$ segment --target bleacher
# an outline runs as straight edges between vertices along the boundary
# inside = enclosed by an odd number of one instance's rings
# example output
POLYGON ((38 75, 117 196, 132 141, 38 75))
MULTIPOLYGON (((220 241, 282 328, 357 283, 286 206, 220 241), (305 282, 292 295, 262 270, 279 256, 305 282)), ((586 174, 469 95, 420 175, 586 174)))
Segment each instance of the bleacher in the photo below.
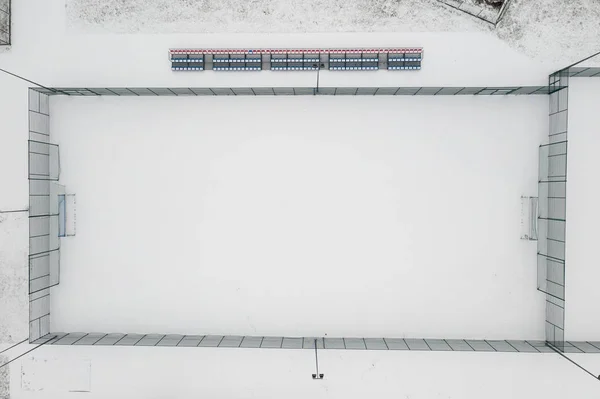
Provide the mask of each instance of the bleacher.
POLYGON ((392 71, 409 70, 420 70, 423 57, 423 48, 379 48, 319 49, 172 49, 168 52, 172 71, 202 71, 206 70, 223 71, 260 71, 264 70, 281 71, 312 71, 321 69, 333 71, 367 71, 388 70, 392 71))

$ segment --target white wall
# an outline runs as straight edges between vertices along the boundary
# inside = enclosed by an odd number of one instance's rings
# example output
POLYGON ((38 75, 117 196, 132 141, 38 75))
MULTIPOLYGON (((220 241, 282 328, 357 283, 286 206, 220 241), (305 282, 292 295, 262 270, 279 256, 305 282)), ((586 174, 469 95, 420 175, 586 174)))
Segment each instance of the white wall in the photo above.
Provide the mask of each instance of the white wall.
MULTIPOLYGON (((364 398, 368 397, 424 399, 440 398, 473 399, 528 399, 533 398, 562 399, 567 398, 590 399, 598 397, 599 382, 556 354, 372 351, 356 351, 332 350, 319 352, 320 370, 326 377, 320 381, 313 381, 310 374, 314 372, 314 353, 309 350, 275 350, 196 348, 44 347, 35 352, 36 375, 21 375, 32 369, 32 360, 17 361, 11 368, 11 399, 61 399, 65 398, 110 399, 133 398, 156 399, 185 399, 193 397, 228 398, 288 398, 292 399, 319 398, 364 398), (84 385, 82 367, 91 362, 91 393, 73 393, 67 391, 84 385)), ((583 355, 576 358, 598 375, 600 368, 600 357, 596 355, 583 355)))
POLYGON ((52 133, 61 150, 61 183, 77 195, 77 236, 61 242, 61 284, 52 291, 52 331, 96 331, 204 333, 276 335, 382 336, 539 339, 543 333, 543 296, 536 292, 535 244, 520 240, 520 195, 536 193, 537 147, 547 132, 547 97, 410 97, 110 98, 52 98, 52 133))
POLYGON ((600 171, 600 78, 575 78, 570 80, 569 91, 569 107, 567 185, 567 201, 565 295, 566 299, 565 320, 565 337, 570 340, 597 340, 600 336, 600 316, 597 306, 600 301, 600 271, 597 252, 600 222, 600 214, 598 210, 598 200, 600 193, 600 180, 597 175, 600 171))

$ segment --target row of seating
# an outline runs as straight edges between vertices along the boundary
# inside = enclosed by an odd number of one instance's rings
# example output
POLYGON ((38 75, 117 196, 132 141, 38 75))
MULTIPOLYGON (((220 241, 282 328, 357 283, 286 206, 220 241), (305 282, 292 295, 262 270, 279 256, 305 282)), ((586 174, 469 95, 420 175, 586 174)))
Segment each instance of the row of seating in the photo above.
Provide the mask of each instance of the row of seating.
POLYGON ((173 65, 172 70, 177 71, 192 71, 192 70, 196 71, 201 70, 199 71, 204 70, 204 67, 202 66, 174 66, 173 65))
POLYGON ((171 50, 170 55, 171 66, 173 71, 208 70, 212 69, 218 71, 257 71, 265 69, 270 69, 276 71, 302 71, 323 68, 334 71, 370 71, 382 69, 395 70, 421 70, 422 53, 420 49, 405 48, 373 49, 367 49, 361 50, 325 49, 317 53, 309 50, 270 51, 256 50, 240 51, 236 50, 226 51, 218 49, 213 52, 204 50, 171 50), (264 65, 263 58, 268 64, 264 65))
POLYGON ((257 67, 252 66, 240 67, 224 66, 226 67, 213 67, 213 70, 218 71, 258 71, 262 69, 260 66, 255 66, 257 67))
POLYGON ((315 70, 319 68, 312 66, 273 66, 272 65, 271 70, 279 71, 290 70, 315 70))
POLYGON ((379 62, 379 58, 330 58, 329 61, 332 62, 379 62))
POLYGON ((388 70, 417 70, 421 69, 421 66, 388 66, 388 70))
POLYGON ((271 63, 284 62, 318 62, 321 60, 318 58, 271 58, 271 63))
POLYGON ((420 58, 401 57, 390 57, 392 58, 388 58, 388 62, 409 61, 419 61, 422 59, 420 58))
POLYGON ((263 61, 259 58, 213 58, 213 62, 216 63, 253 63, 259 62, 263 61))
POLYGON ((380 68, 377 66, 330 66, 329 70, 377 70, 380 68))
POLYGON ((171 62, 176 63, 184 63, 182 62, 191 63, 203 63, 205 59, 201 58, 173 58, 172 60, 171 58, 171 62))
MULTIPOLYGON (((317 68, 313 66, 273 66, 270 70, 279 71, 287 71, 310 70, 316 70, 317 68)), ((378 70, 379 66, 331 66, 329 70, 378 70)), ((230 67, 214 67, 213 70, 220 71, 256 71, 261 70, 261 67, 230 67)), ((189 71, 193 70, 200 71, 204 70, 204 66, 173 66, 171 70, 178 71, 189 71)), ((418 70, 422 68, 419 66, 389 66, 387 70, 418 70)))

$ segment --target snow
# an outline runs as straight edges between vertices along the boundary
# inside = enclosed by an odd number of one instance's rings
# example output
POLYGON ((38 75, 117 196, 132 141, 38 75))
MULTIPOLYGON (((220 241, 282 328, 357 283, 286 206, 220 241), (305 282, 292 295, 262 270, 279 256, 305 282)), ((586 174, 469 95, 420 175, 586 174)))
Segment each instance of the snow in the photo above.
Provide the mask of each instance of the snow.
POLYGON ((598 156, 600 141, 598 130, 600 123, 598 108, 600 101, 600 78, 572 78, 569 83, 568 170, 567 194, 566 255, 566 286, 565 334, 568 340, 589 340, 600 336, 600 316, 597 310, 597 305, 600 301, 600 291, 595 283, 600 280, 600 272, 596 266, 598 229, 600 225, 600 216, 597 211, 597 199, 600 192, 600 184, 595 176, 600 167, 598 156))
POLYGON ((50 43, 35 43, 29 48, 14 49, 4 65, 8 70, 20 67, 21 73, 46 85, 57 87, 216 87, 304 86, 314 87, 316 83, 316 72, 172 72, 167 49, 193 47, 200 44, 209 47, 357 47, 411 45, 424 47, 423 69, 419 71, 392 71, 358 72, 320 71, 320 86, 396 86, 413 87, 430 86, 434 87, 547 85, 547 75, 556 70, 515 51, 490 34, 478 33, 363 33, 299 35, 270 34, 243 35, 235 34, 189 36, 181 34, 167 35, 128 35, 125 41, 121 35, 59 35, 54 38, 48 38, 51 42, 60 41, 62 46, 56 47, 50 43), (27 74, 27 69, 34 65, 22 65, 19 61, 30 57, 50 58, 54 60, 52 69, 35 69, 27 74), (91 48, 83 57, 72 57, 75 48, 91 48), (472 57, 470 51, 477 47, 477 57, 472 57), (115 74, 115 68, 123 70, 115 74))
POLYGON ((1 143, 0 148, 0 182, 2 182, 0 205, 0 211, 27 209, 28 204, 27 147, 28 115, 28 97, 27 90, 28 84, 0 72, 0 119, 1 123, 0 136, 1 143), (14 165, 21 165, 19 168, 14 165))
MULTIPOLYGON (((515 0, 497 29, 431 0, 327 2, 307 1, 236 2, 216 1, 209 3, 216 11, 193 9, 194 2, 146 0, 128 1, 80 2, 60 0, 30 0, 26 2, 13 1, 12 47, 0 47, 0 66, 47 86, 267 86, 314 85, 313 74, 179 74, 169 71, 166 50, 170 47, 194 47, 417 46, 425 47, 424 69, 418 73, 322 74, 322 84, 411 86, 544 85, 549 73, 599 50, 600 24, 600 3, 596 0, 546 0, 542 2, 515 0), (98 11, 102 6, 113 15, 103 18, 98 11), (273 5, 272 14, 263 14, 264 4, 273 5)), ((414 398, 444 396, 464 398, 497 397, 594 397, 597 382, 556 355, 441 353, 324 352, 322 356, 330 381, 317 382, 310 380, 314 360, 308 352, 226 350, 218 349, 69 348, 43 348, 33 353, 35 359, 69 358, 92 361, 92 394, 95 398, 134 397, 188 397, 206 392, 216 397, 356 396, 374 392, 414 398), (560 374, 560 384, 552 384, 560 374)), ((27 205, 27 83, 0 73, 0 210, 24 209, 27 205)), ((27 336, 27 310, 26 283, 27 219, 15 214, 0 224, 0 329, 0 349, 27 336)), ((29 356, 10 365, 12 398, 64 398, 67 392, 28 392, 21 390, 21 366, 29 361, 29 356)), ((573 358, 600 375, 598 356, 570 354, 573 358)), ((585 287, 584 275, 580 281, 573 280, 574 287, 585 287)), ((585 288, 583 301, 595 298, 585 288)), ((583 310, 590 316, 591 300, 583 310)), ((583 333, 597 327, 582 326, 583 333)))
POLYGON ((280 0, 257 0, 240 2, 236 0, 113 0, 99 2, 93 0, 67 0, 67 23, 71 32, 86 33, 203 33, 259 32, 282 33, 349 32, 491 32, 514 48, 539 61, 550 64, 558 69, 599 50, 600 24, 600 3, 596 0, 546 0, 542 2, 527 0, 514 0, 495 31, 489 24, 432 0, 304 0, 300 1, 280 0))
POLYGON ((61 240, 61 284, 52 291, 52 331, 66 331, 311 336, 383 336, 497 339, 543 339, 544 297, 536 292, 535 243, 519 240, 520 196, 537 193, 537 146, 548 133, 546 96, 496 97, 366 97, 283 97, 51 98, 51 139, 60 145, 61 181, 69 193, 77 194, 77 236, 61 240))
POLYGON ((600 52, 600 48, 599 51, 593 54, 597 54, 598 55, 587 55, 589 56, 585 58, 585 61, 583 61, 577 64, 577 67, 591 67, 596 68, 600 67, 600 54, 596 53, 600 52))
MULTIPOLYGON (((48 367, 43 375, 48 387, 56 384, 51 380, 62 371, 51 367, 57 357, 77 364, 86 359, 91 360, 92 375, 91 392, 81 394, 49 390, 34 392, 19 390, 11 399, 57 399, 80 395, 90 399, 169 398, 181 399, 193 397, 222 398, 333 398, 393 397, 417 399, 444 398, 476 399, 485 398, 493 399, 541 397, 549 399, 563 399, 569 397, 584 399, 597 398, 598 382, 558 355, 548 354, 477 353, 440 352, 331 350, 319 352, 319 370, 326 375, 323 380, 313 381, 310 374, 315 372, 314 352, 307 350, 274 350, 197 348, 87 347, 44 347, 35 354, 38 361, 48 359, 48 367), (553 383, 559 377, 560 382, 553 383)), ((586 362, 586 366, 599 368, 598 356, 584 355, 576 358, 586 362)), ((14 368, 12 377, 16 382, 21 380, 20 369, 14 368)), ((23 360, 25 367, 30 360, 23 360)))
POLYGON ((600 2, 596 0, 582 0, 578 1, 564 0, 547 0, 542 2, 526 0, 514 0, 497 30, 498 37, 510 44, 514 48, 527 54, 531 57, 553 65, 563 64, 559 69, 571 64, 600 50, 600 2))
MULTIPOLYGON (((0 398, 4 399, 9 398, 10 392, 10 366, 5 366, 7 367, 0 368, 0 398)), ((8 358, 3 355, 0 355, 0 364, 3 364, 9 360, 8 358)))
POLYGON ((28 251, 28 212, 3 213, 7 211, 24 210, 28 209, 27 152, 27 84, 4 74, 0 74, 0 180, 1 184, 0 189, 0 344, 18 342, 28 335, 27 261, 28 251))
POLYGON ((434 0, 355 0, 350 2, 342 0, 309 0, 297 1, 275 0, 255 0, 242 2, 234 0, 181 0, 171 1, 161 0, 141 1, 137 0, 98 2, 91 0, 67 0, 67 24, 72 30, 83 32, 152 33, 190 33, 271 32, 276 33, 307 32, 350 32, 463 30, 465 26, 473 30, 488 28, 481 21, 465 18, 461 12, 451 12, 449 8, 434 0))
POLYGON ((20 341, 28 334, 27 289, 28 268, 23 265, 27 265, 28 247, 27 235, 28 231, 28 216, 26 212, 0 213, 0 243, 12 243, 0 246, 0 299, 0 313, 1 317, 0 330, 0 343, 10 343, 20 341))

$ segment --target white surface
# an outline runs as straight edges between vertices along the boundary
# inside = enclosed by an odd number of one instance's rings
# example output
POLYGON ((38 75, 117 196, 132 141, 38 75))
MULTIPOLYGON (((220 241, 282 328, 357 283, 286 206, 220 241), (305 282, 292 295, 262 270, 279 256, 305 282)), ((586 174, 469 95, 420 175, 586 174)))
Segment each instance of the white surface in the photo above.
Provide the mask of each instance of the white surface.
MULTIPOLYGON (((451 18, 433 18, 443 23, 429 25, 431 15, 421 8, 407 9, 408 17, 396 18, 406 29, 394 24, 386 16, 379 25, 367 21, 361 25, 378 30, 391 29, 397 32, 378 35, 361 33, 320 35, 193 35, 95 35, 68 32, 64 0, 13 1, 13 47, 0 50, 0 66, 47 85, 128 85, 135 86, 270 85, 313 84, 315 78, 309 74, 179 74, 169 72, 166 48, 181 46, 216 46, 396 45, 413 44, 426 46, 425 69, 417 75, 400 73, 370 75, 338 74, 333 77, 349 85, 404 84, 455 85, 546 84, 546 74, 598 50, 598 1, 549 0, 542 2, 515 0, 514 5, 527 12, 516 14, 510 10, 497 32, 515 51, 505 51, 506 46, 486 34, 402 33, 414 29, 437 31, 448 29, 466 30, 468 22, 451 18), (131 55, 140 67, 124 67, 123 60, 131 55), (548 67, 523 60, 531 56, 548 67), (467 51, 475 52, 476 57, 462 58, 467 51)), ((372 368, 377 358, 352 361, 344 358, 342 373, 334 384, 316 385, 306 376, 312 371, 312 359, 279 357, 275 351, 269 351, 265 357, 251 353, 246 356, 237 351, 215 351, 216 357, 204 357, 195 351, 190 352, 188 360, 176 360, 179 350, 151 348, 148 356, 133 356, 142 348, 111 349, 89 348, 100 356, 94 365, 102 364, 94 398, 133 397, 188 397, 207 391, 214 397, 232 392, 238 397, 279 397, 292 395, 330 397, 368 396, 374 391, 383 396, 393 391, 411 397, 449 396, 454 398, 511 397, 582 398, 597 396, 597 383, 558 356, 540 357, 532 364, 522 354, 512 355, 504 362, 499 362, 499 354, 478 354, 474 365, 456 353, 441 364, 437 358, 446 354, 413 353, 414 358, 392 358, 386 367, 372 368), (268 366, 271 374, 281 378, 266 379, 261 366, 268 366), (297 378, 294 371, 308 363, 309 371, 302 367, 302 376, 297 378), (199 378, 198 370, 208 370, 207 378, 199 378), (433 384, 430 370, 436 371, 433 384), (225 363, 213 362, 223 358, 225 363)), ((27 84, 2 74, 0 80, 0 210, 27 207, 27 84)), ((26 258, 27 246, 27 218, 19 218, 17 225, 9 228, 10 238, 1 240, 0 279, 3 306, 9 302, 17 305, 0 308, 0 325, 6 332, 0 341, 15 342, 27 334, 26 258)), ((13 398, 65 398, 64 393, 57 394, 20 392, 20 364, 18 360, 11 369, 13 376, 13 398)), ((41 357, 70 356, 68 350, 85 357, 87 349, 62 347, 53 352, 40 353, 41 357)), ((600 375, 597 355, 570 355, 600 375)), ((350 31, 359 19, 340 18, 350 31)), ((232 23, 218 24, 225 31, 232 31, 232 23)), ((303 14, 294 12, 288 14, 301 21, 303 14)), ((352 352, 357 356, 371 356, 380 354, 352 352)), ((323 74, 325 84, 335 83, 323 74)), ((300 7, 308 2, 294 2, 300 7)), ((291 25, 278 23, 279 28, 291 25)))
POLYGON ((87 359, 76 359, 62 358, 58 352, 57 357, 50 358, 40 357, 35 358, 31 357, 27 360, 22 362, 21 367, 21 391, 41 391, 61 393, 72 392, 89 392, 91 389, 91 362, 87 359))
MULTIPOLYGON (((316 382, 311 379, 314 369, 314 352, 307 350, 232 349, 198 348, 44 347, 37 352, 36 358, 44 359, 59 356, 67 361, 92 360, 92 388, 90 393, 80 394, 87 399, 119 399, 142 398, 160 399, 215 398, 283 398, 297 399, 314 398, 356 398, 379 397, 421 399, 442 398, 475 399, 528 399, 532 398, 561 399, 568 398, 597 399, 599 390, 599 382, 556 354, 377 351, 355 351, 333 350, 319 352, 320 372, 325 373, 325 379, 316 382)), ((60 399, 79 396, 65 392, 23 392, 17 384, 13 384, 11 399, 60 399)), ((600 370, 600 357, 593 355, 572 356, 598 374, 600 370)), ((12 380, 19 381, 19 363, 12 371, 12 380)))
POLYGON ((61 285, 52 290, 52 331, 158 332, 318 336, 382 336, 541 339, 543 323, 543 296, 536 292, 535 244, 520 240, 520 195, 535 192, 537 185, 537 145, 547 133, 547 97, 375 97, 70 98, 54 97, 51 102, 53 140, 61 146, 61 184, 77 195, 77 236, 63 240, 61 251, 61 285))
POLYGON ((598 256, 597 252, 600 221, 597 198, 600 193, 600 182, 597 177, 600 167, 598 152, 600 148, 600 78, 576 78, 569 81, 569 107, 567 185, 566 272, 565 276, 566 288, 565 330, 566 338, 570 340, 594 340, 600 337, 600 315, 596 307, 600 301, 600 291, 597 286, 600 279, 600 269, 597 262, 598 256))
MULTIPOLYGON (((254 0, 250 2, 234 0, 107 0, 100 2, 93 0, 67 0, 66 23, 70 32, 85 33, 115 32, 158 33, 190 33, 211 32, 218 33, 243 32, 251 33, 262 32, 281 33, 298 32, 487 32, 500 38, 512 47, 542 62, 551 64, 556 70, 599 50, 597 39, 600 35, 600 3, 596 0, 550 0, 538 1, 516 0, 512 2, 502 21, 495 30, 491 25, 432 0, 307 0, 299 1, 277 0, 254 0)), ((467 56, 472 60, 480 55, 478 47, 467 56)), ((488 59, 487 71, 497 63, 488 59)))
MULTIPOLYGON (((64 2, 60 0, 31 0, 28 4, 14 2, 13 9, 14 20, 27 22, 13 25, 14 45, 8 52, 0 53, 0 66, 48 86, 95 87, 179 87, 314 86, 316 81, 316 74, 312 72, 196 72, 172 72, 168 58, 168 48, 211 47, 327 47, 414 46, 426 49, 421 71, 334 72, 322 71, 321 86, 404 86, 409 87, 432 86, 491 86, 548 85, 547 75, 580 57, 568 52, 564 60, 545 64, 528 56, 527 50, 515 50, 487 30, 480 32, 395 32, 380 33, 248 34, 146 34, 130 35, 108 34, 82 34, 60 29, 66 22, 64 2), (41 68, 38 62, 46 59, 52 68, 41 68)), ((432 7, 440 8, 436 2, 432 7)))
POLYGON ((404 0, 400 2, 391 0, 305 0, 297 3, 284 0, 256 0, 249 2, 233 0, 197 0, 193 1, 179 0, 145 0, 106 1, 100 4, 91 0, 67 0, 67 25, 72 31, 81 32, 155 33, 250 32, 337 32, 404 31, 491 30, 490 26, 474 18, 465 18, 463 14, 432 0, 404 0))
POLYGON ((28 84, 0 72, 0 204, 0 211, 28 209, 28 171, 27 167, 28 145, 28 84))
POLYGON ((27 288, 28 270, 27 266, 28 246, 28 216, 26 211, 16 213, 0 213, 0 343, 9 342, 19 342, 28 335, 28 307, 27 288))
POLYGON ((217 72, 213 71, 195 72, 173 72, 169 61, 168 48, 209 47, 278 47, 363 47, 378 46, 387 47, 424 47, 423 69, 416 71, 380 71, 366 72, 320 71, 320 86, 361 86, 448 87, 479 86, 483 87, 528 85, 541 86, 548 84, 547 76, 557 68, 545 66, 512 49, 500 40, 487 33, 376 33, 356 34, 343 34, 282 35, 276 34, 170 35, 60 35, 51 39, 63 43, 59 48, 50 43, 44 46, 39 43, 11 50, 14 56, 4 60, 0 53, 0 60, 8 70, 14 69, 48 86, 63 87, 246 87, 276 86, 285 87, 302 86, 313 87, 317 84, 315 71, 299 72, 217 72), (17 61, 39 57, 53 58, 54 70, 34 69, 17 61), (85 57, 73 57, 73 48, 94 49, 85 53, 85 57))

